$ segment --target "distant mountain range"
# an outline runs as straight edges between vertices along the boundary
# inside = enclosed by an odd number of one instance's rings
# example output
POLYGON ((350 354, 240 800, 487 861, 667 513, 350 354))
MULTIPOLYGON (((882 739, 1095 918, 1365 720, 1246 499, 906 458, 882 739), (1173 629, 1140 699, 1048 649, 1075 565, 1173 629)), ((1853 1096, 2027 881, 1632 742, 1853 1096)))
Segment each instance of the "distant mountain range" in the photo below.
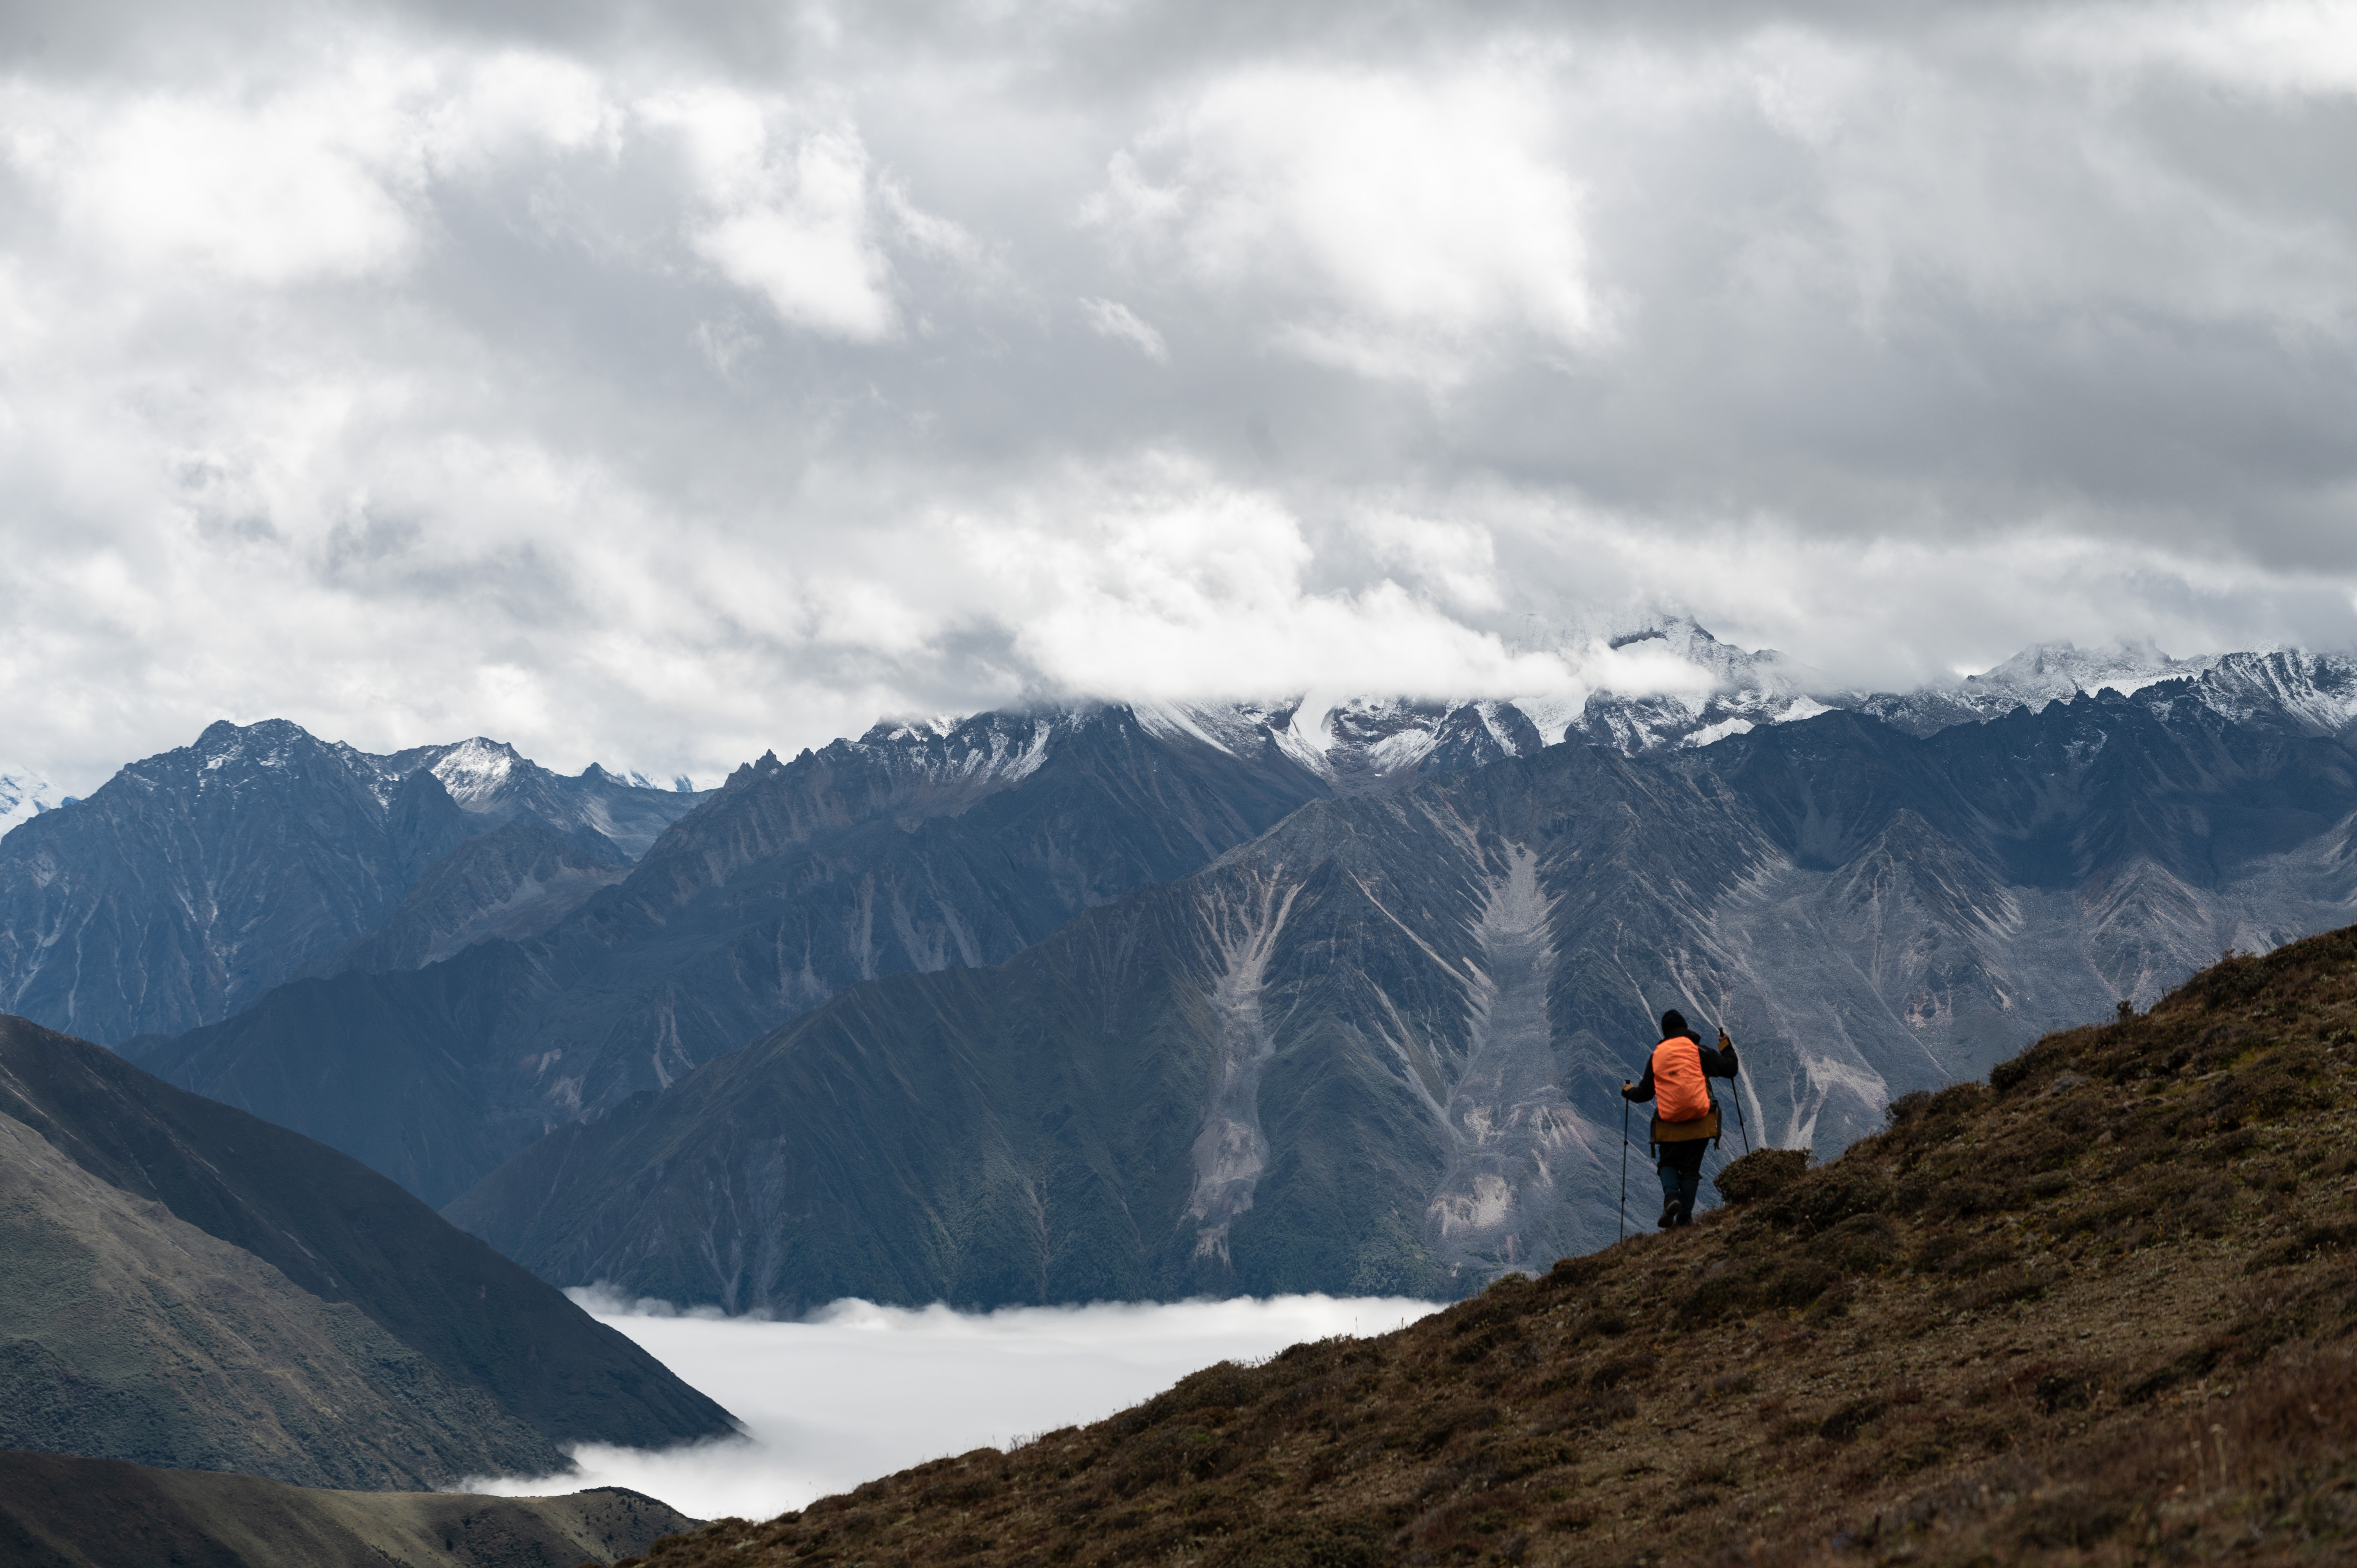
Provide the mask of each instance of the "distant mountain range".
POLYGON ((304 1486, 410 1490, 447 1485, 468 1474, 561 1472, 568 1445, 590 1441, 655 1447, 733 1432, 729 1415, 621 1336, 371 1171, 312 1140, 161 1082, 103 1049, 13 1018, 0 1018, 0 1447, 197 1470, 232 1470, 304 1486))
POLYGON ((1591 1250, 1613 1238, 1622 1079, 1636 1076, 1664 1006, 1728 1028, 1747 1063, 1739 1094, 1750 1136, 1830 1154, 1878 1125, 1889 1099, 1975 1076, 2042 1030, 2108 1015, 2118 998, 2149 1000, 2227 945, 2258 950, 2357 918, 2357 758, 2281 707, 2234 720, 2182 679, 1912 736, 1864 714, 1839 712, 1637 759, 1579 744, 1308 806, 1190 876, 1092 912, 997 968, 911 974, 860 987, 680 1082, 551 1133, 446 1210, 546 1277, 740 1310, 799 1311, 835 1296, 962 1305, 1288 1291, 1458 1294, 1514 1267, 1591 1250))
MULTIPOLYGON (((0 838, 0 1008, 102 1042, 183 1031, 231 1015, 307 967, 331 958, 384 923, 425 875, 469 838, 511 822, 534 822, 589 861, 619 869, 639 855, 699 797, 623 783, 596 768, 570 779, 537 768, 502 745, 479 739, 377 757, 317 739, 291 723, 273 721, 244 727, 216 723, 194 745, 130 764, 86 800, 38 814, 0 838)), ((537 897, 501 907, 497 919, 511 929, 533 905, 551 922, 594 888, 576 876, 537 886, 537 897)), ((446 911, 463 932, 481 911, 446 911)), ((433 951, 430 936, 410 948, 433 951)))
POLYGON ((1278 746, 1341 790, 1459 768, 1567 740, 1584 740, 1632 756, 1666 747, 1701 746, 1767 725, 1803 721, 1836 708, 1867 713, 1916 737, 2107 689, 2129 694, 2163 681, 2193 681, 2196 698, 2233 717, 2261 710, 2289 712, 2319 733, 2343 734, 2357 718, 2357 660, 2298 650, 2179 659, 2144 641, 2084 651, 2067 642, 2034 645, 1990 670, 1899 693, 1849 690, 1772 650, 1749 651, 1721 642, 1690 620, 1675 618, 1613 638, 1609 646, 1661 692, 1640 696, 1599 689, 1574 703, 1559 698, 1405 700, 1361 697, 1239 704, 1139 704, 1141 721, 1185 725, 1211 740, 1269 729, 1278 746))
MULTIPOLYGON (((885 1138, 882 1100, 825 1133, 737 1112, 706 1088, 786 1047, 812 1073, 818 1037, 856 1015, 883 1032, 860 1047, 898 1062, 920 1037, 975 1062, 964 1094, 1005 1094, 1026 1051, 1080 1052, 1059 1001, 1002 1017, 999 990, 1122 913, 1125 960, 1159 967, 1153 1023, 1134 1048, 1196 1040, 1123 1145, 1137 1157, 1176 1126, 1211 1138, 1198 1095, 1204 1027, 1238 985, 1189 931, 1247 897, 1233 876, 1249 861, 1308 911, 1307 875, 1368 877, 1363 908, 1340 896, 1326 958, 1296 951, 1301 920, 1269 922, 1271 974, 1320 972, 1370 1104, 1327 1127, 1328 1155, 1384 1168, 1340 1210, 1299 1220, 1375 1251, 1278 1268, 1247 1234, 1288 1209, 1252 1184, 1253 1222, 1180 1258, 1145 1233, 1101 1278, 1145 1292, 1357 1278, 1432 1289, 1597 1232, 1587 1196, 1526 1226, 1475 1170, 1455 1122, 1490 979, 1528 958, 1516 1066, 1480 1101, 1549 1083, 1541 1123, 1591 1144, 1617 1106, 1598 1097, 1663 996, 1707 1004, 1771 1051, 1753 1106, 1775 1134, 1839 1147, 1902 1088, 1972 1073, 2040 1029, 2158 989, 2224 942, 2266 943, 2350 918, 2337 845, 2357 663, 2304 651, 2177 660, 2149 647, 2036 647, 1988 672, 1905 693, 1857 693, 1675 620, 1620 637, 1615 656, 1652 694, 1520 701, 1360 698, 1097 705, 882 725, 788 760, 765 756, 702 797, 587 774, 563 779, 483 739, 373 758, 278 724, 213 730, 0 839, 0 973, 29 1015, 86 1027, 174 1082, 317 1137, 445 1204, 553 1129, 594 1120, 452 1209, 565 1283, 608 1273, 731 1305, 792 1302, 837 1276, 866 1294, 1030 1300, 1057 1273, 989 1280, 906 1252, 802 1271, 778 1263, 759 1159, 816 1160, 830 1138, 885 1138), (597 1172, 558 1151, 596 1147, 612 1171, 749 1160, 712 1190, 744 1212, 696 1219, 749 1262, 655 1261, 691 1221, 650 1174, 623 1216, 597 1172), (979 1010, 920 1025, 877 1009, 954 994, 979 1010), (1415 1047, 1384 1010, 1423 995, 1415 1047), (1424 888, 1411 916, 1371 887, 1424 888), (1431 1230, 1443 1198, 1480 1219, 1431 1230), (1354 848, 1308 850, 1347 822, 1354 848)), ((942 1172, 897 1174, 908 1222, 950 1237, 942 1172)), ((1184 1160, 1104 1187, 1150 1209, 1184 1160)), ((1238 1129, 1263 1112, 1266 1085, 1232 1106, 1238 1129)), ((1224 1211, 1189 1177, 1182 1210, 1224 1211)), ((920 1094, 896 1113, 947 1114, 920 1094)))
POLYGON ((1188 873, 1270 828, 1325 787, 1271 745, 1240 756, 1176 733, 1155 735, 1119 708, 1078 714, 988 714, 948 726, 886 726, 784 762, 770 755, 741 768, 616 882, 538 938, 485 941, 415 972, 346 974, 282 986, 234 1018, 137 1051, 139 1060, 167 1079, 343 1147, 436 1203, 445 1202, 550 1127, 671 1082, 853 985, 889 973, 993 965, 1049 935, 1079 912, 1188 873))

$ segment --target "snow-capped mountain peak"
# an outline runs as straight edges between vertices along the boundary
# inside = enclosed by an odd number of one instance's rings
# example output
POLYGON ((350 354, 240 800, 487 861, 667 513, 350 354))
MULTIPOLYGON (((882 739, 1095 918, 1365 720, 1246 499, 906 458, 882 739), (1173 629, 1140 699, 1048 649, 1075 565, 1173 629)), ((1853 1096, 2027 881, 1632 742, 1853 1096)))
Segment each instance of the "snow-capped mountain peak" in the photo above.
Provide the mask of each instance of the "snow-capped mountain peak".
POLYGON ((497 795, 513 769, 523 760, 510 745, 478 736, 452 745, 430 764, 429 770, 440 780, 451 797, 462 809, 479 810, 497 795))
POLYGON ((2237 652, 2209 661, 2197 686, 2204 701, 2228 717, 2240 720, 2270 709, 2317 733, 2341 735, 2357 725, 2357 661, 2346 656, 2291 650, 2270 652, 2237 652))
POLYGON ((2082 650, 2067 640, 2032 645, 1986 671, 1964 678, 1959 685, 2018 705, 2044 706, 2043 703, 2110 689, 2127 695, 2160 681, 2198 677, 2218 661, 2213 658, 2171 658, 2148 639, 2123 639, 2104 648, 2082 650))
POLYGON ((2034 644, 1986 671, 1930 684, 1910 692, 1875 693, 1853 704, 1911 734, 1927 735, 1957 724, 1989 721, 2023 707, 2036 713, 2050 703, 2111 689, 2127 696, 2163 681, 2203 679, 2220 660, 2212 657, 2173 658, 2148 639, 2123 639, 2102 649, 2081 650, 2068 640, 2034 644))

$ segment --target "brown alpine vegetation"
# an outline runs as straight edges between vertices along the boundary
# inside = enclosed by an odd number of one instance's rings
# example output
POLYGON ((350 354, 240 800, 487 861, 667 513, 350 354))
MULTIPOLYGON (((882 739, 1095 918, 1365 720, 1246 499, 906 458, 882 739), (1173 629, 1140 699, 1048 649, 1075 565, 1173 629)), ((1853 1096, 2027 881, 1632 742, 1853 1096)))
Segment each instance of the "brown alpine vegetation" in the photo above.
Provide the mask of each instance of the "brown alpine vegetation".
POLYGON ((1731 1165, 1718 1184, 1729 1204, 1680 1232, 1641 1235, 1533 1279, 1517 1276, 1396 1334, 1298 1345, 1258 1365, 1220 1364, 1107 1421, 923 1465, 759 1525, 729 1519, 651 1548, 651 1564, 1150 1563, 1320 1568, 1383 1563, 2083 1563, 2333 1561, 2357 1550, 2357 929, 2222 961, 2141 1015, 2050 1036, 1979 1082, 1896 1101, 1887 1128, 1824 1166, 1767 1150, 1731 1165))

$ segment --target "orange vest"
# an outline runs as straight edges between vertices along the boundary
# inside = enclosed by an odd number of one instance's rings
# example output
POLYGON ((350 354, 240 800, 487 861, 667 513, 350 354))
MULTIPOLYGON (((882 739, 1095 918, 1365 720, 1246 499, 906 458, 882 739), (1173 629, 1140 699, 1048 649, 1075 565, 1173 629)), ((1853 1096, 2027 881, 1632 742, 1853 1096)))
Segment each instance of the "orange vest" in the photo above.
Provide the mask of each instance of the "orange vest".
POLYGON ((1663 1122, 1692 1122, 1708 1115, 1713 1108, 1704 1073, 1699 1046, 1682 1036, 1663 1040, 1655 1048, 1651 1063, 1655 1090, 1656 1115, 1663 1122))

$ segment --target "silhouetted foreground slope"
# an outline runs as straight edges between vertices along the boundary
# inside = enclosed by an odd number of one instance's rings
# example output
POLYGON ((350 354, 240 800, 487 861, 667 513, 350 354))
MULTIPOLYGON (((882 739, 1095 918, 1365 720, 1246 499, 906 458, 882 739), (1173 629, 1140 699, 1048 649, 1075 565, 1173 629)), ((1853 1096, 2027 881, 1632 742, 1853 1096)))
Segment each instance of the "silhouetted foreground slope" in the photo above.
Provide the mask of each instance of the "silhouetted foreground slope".
POLYGON ((294 1487, 246 1476, 148 1468, 119 1461, 0 1452, 0 1563, 14 1568, 124 1568, 131 1564, 185 1564, 221 1568, 497 1568, 588 1560, 601 1564, 642 1550, 658 1536, 696 1523, 659 1500, 618 1487, 550 1498, 499 1498, 463 1494, 350 1492, 294 1487))
POLYGON ((1749 1201, 1491 1290, 1394 1336, 1300 1345, 1255 1368, 1222 1364, 1105 1423, 918 1467, 759 1527, 725 1520, 651 1553, 664 1568, 781 1563, 1178 1563, 1256 1565, 1435 1563, 2130 1562, 2233 1555, 2238 1561, 2327 1560, 2357 1535, 2357 929, 2207 970, 2140 1019, 2052 1035, 1979 1083, 1899 1101, 1887 1128, 1821 1168, 1757 1157, 1727 1176, 1749 1201))
POLYGON ((594 1441, 659 1446, 734 1430, 728 1414, 618 1333, 359 1163, 305 1137, 167 1085, 93 1045, 0 1016, 0 1447, 255 1474, 298 1484, 415 1489, 488 1471, 542 1473, 565 1466, 564 1444, 594 1441))

